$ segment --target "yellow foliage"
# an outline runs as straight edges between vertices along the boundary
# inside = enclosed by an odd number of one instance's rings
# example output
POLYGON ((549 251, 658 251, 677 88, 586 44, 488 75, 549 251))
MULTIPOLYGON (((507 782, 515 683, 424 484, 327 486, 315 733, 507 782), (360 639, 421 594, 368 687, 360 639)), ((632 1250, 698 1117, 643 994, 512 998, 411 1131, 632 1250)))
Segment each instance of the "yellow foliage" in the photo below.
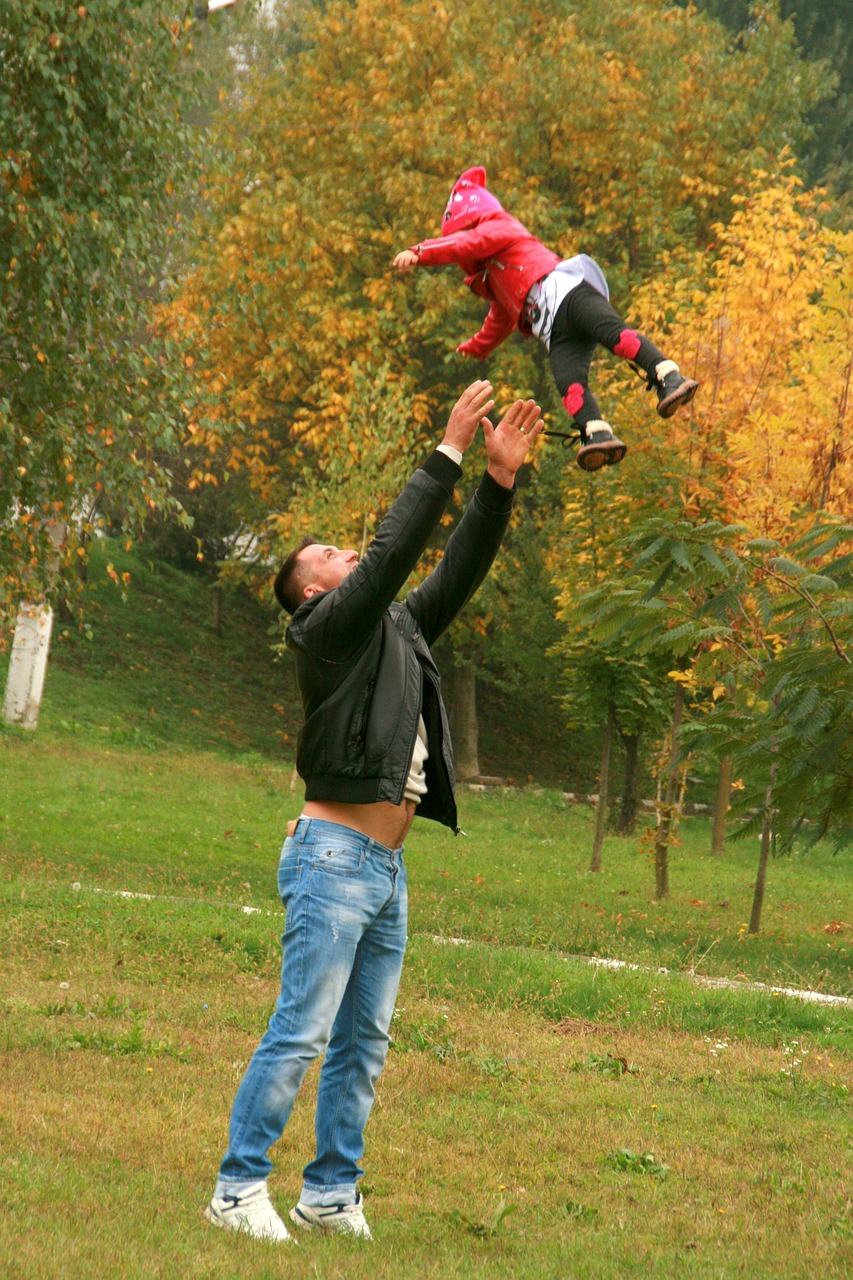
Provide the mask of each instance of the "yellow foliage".
POLYGON ((672 670, 667 673, 667 677, 674 682, 680 684, 686 688, 692 687, 695 683, 695 674, 691 671, 672 670))
POLYGON ((636 298, 636 312, 662 322, 668 316, 672 337, 667 350, 702 384, 689 416, 676 417, 667 429, 668 446, 679 450, 687 465, 681 487, 685 510, 720 515, 745 523, 753 533, 771 536, 786 534, 818 510, 843 516, 853 510, 853 468, 849 397, 853 343, 853 238, 830 230, 818 218, 822 193, 802 192, 800 180, 784 169, 775 179, 757 174, 751 191, 736 199, 737 209, 729 224, 715 226, 716 244, 708 254, 674 259, 636 298))
MULTIPOLYGON (((673 508, 743 517, 757 530, 793 520, 806 505, 838 508, 850 490, 851 453, 841 353, 851 346, 851 251, 821 229, 817 202, 771 171, 747 189, 742 154, 773 135, 763 111, 760 63, 748 52, 735 55, 722 31, 695 10, 636 0, 630 14, 584 1, 568 16, 561 7, 426 0, 334 0, 306 8, 299 53, 280 68, 246 75, 240 98, 219 126, 223 161, 206 175, 199 259, 162 315, 205 387, 187 422, 198 464, 194 485, 212 473, 244 473, 267 522, 270 542, 320 528, 332 539, 362 542, 437 432, 462 386, 483 371, 455 357, 455 346, 478 326, 484 311, 450 271, 399 277, 390 266, 394 251, 438 231, 448 188, 463 166, 482 161, 505 205, 560 253, 591 252, 600 257, 621 308, 628 278, 655 274, 635 299, 636 322, 704 383, 694 409, 662 427, 625 364, 596 362, 593 385, 629 444, 627 464, 592 478, 575 471, 570 452, 543 445, 536 482, 561 490, 565 517, 548 556, 568 615, 577 590, 620 572, 614 545, 646 509, 673 508), (678 244, 685 218, 693 228, 691 244, 716 240, 709 252, 689 251, 678 244), (842 325, 831 325, 831 306, 846 312, 842 325), (738 200, 736 217, 725 224, 732 192, 738 200), (779 320, 768 344, 768 316, 779 320)), ((548 366, 538 345, 509 342, 489 367, 500 408, 517 394, 543 394, 548 366)))

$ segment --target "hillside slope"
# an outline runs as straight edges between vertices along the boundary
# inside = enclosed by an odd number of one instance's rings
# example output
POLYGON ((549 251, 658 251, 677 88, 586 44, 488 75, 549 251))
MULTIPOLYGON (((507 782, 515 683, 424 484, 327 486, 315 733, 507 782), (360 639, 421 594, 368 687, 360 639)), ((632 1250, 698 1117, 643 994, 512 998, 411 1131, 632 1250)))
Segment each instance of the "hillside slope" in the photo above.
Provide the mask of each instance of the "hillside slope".
MULTIPOLYGON (((56 619, 39 728, 43 731, 152 748, 175 746, 227 754, 255 752, 267 758, 293 760, 301 708, 291 656, 276 654, 273 647, 282 634, 276 615, 242 589, 225 594, 219 636, 213 624, 213 587, 209 580, 123 549, 122 543, 107 539, 93 547, 83 617, 66 623, 56 619), (118 575, 131 574, 126 598, 106 573, 109 564, 118 575)), ((557 705, 544 706, 540 689, 509 691, 482 683, 479 694, 481 771, 514 780, 594 790, 594 765, 599 753, 564 729, 557 705)), ((8 655, 0 655, 0 678, 4 685, 8 655)))
MULTIPOLYGON (((65 623, 56 619, 39 728, 51 732, 80 734, 153 748, 172 745, 226 753, 253 751, 269 756, 291 758, 301 710, 290 658, 276 658, 271 646, 277 635, 276 619, 243 590, 225 596, 220 635, 213 628, 212 585, 206 580, 128 553, 108 539, 93 550, 82 620, 65 623), (132 575, 126 598, 106 574, 107 564, 132 575)), ((4 682, 7 658, 0 667, 4 682)))

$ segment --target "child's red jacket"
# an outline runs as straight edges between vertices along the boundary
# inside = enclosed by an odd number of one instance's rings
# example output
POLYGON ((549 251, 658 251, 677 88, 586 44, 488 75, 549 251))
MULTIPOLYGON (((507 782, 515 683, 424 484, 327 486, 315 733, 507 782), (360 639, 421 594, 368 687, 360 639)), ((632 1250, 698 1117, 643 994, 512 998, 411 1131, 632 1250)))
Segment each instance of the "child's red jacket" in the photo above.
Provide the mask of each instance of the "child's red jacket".
POLYGON ((465 271, 465 282, 473 292, 489 301, 490 309, 480 331, 457 348, 462 353, 480 358, 487 357, 517 326, 526 336, 531 332, 523 316, 524 301, 531 287, 554 269, 561 259, 507 212, 501 211, 486 215, 476 225, 440 238, 426 240, 413 247, 422 266, 436 266, 455 263, 465 271))

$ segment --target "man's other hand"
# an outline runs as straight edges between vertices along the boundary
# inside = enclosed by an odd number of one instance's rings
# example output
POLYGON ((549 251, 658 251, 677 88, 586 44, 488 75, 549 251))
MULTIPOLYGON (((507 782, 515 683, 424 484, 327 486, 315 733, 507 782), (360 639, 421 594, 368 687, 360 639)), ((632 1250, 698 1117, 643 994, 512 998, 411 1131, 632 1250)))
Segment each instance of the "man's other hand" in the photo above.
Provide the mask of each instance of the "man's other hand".
POLYGON ((532 442, 544 427, 540 407, 532 400, 518 400, 510 408, 495 428, 487 418, 482 419, 488 463, 488 472, 497 483, 507 488, 512 488, 518 470, 526 458, 532 442))
POLYGON ((484 380, 478 380, 469 385, 458 400, 450 415, 442 443, 457 449, 463 454, 471 444, 480 422, 494 406, 491 382, 484 380))

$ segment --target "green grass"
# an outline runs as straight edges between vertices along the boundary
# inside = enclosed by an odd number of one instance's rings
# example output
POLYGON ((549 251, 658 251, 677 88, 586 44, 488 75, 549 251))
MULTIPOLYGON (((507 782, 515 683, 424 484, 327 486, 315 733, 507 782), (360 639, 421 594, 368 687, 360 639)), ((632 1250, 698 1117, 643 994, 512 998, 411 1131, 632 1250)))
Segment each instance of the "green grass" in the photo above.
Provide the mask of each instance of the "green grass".
MULTIPOLYGON (((750 940, 740 932, 755 852, 737 846, 722 860, 706 856, 707 825, 691 819, 673 856, 671 901, 652 902, 652 872, 640 841, 608 841, 601 875, 586 872, 592 820, 546 793, 462 795, 467 840, 417 822, 409 840, 412 934, 389 1060, 370 1127, 365 1187, 377 1243, 365 1253, 352 1242, 306 1240, 288 1256, 204 1228, 200 1215, 221 1154, 232 1095, 275 1000, 282 915, 273 876, 284 822, 302 804, 288 765, 261 759, 75 744, 60 735, 0 735, 3 828, 0 867, 4 1076, 0 1085, 0 1167, 10 1228, 0 1240, 0 1272, 23 1280, 97 1275, 138 1277, 333 1276, 396 1280, 471 1276, 542 1277, 845 1276, 851 1251, 848 1162, 851 1010, 753 991, 697 989, 683 970, 701 913, 705 956, 699 967, 777 982, 822 975, 827 989, 841 989, 848 964, 849 927, 828 935, 821 926, 849 897, 844 864, 819 853, 772 864, 766 935, 750 940), (613 954, 652 966, 649 971, 600 971, 567 953, 613 954), (663 956, 675 971, 654 971, 663 956)), ((310 1152, 312 1084, 307 1084, 278 1153, 272 1193, 284 1209, 298 1192, 299 1170, 310 1152)))
MULTIPOLYGON (((65 624, 57 616, 39 727, 48 734, 88 745, 132 745, 157 751, 176 745, 230 756, 248 750, 271 758, 292 752, 301 712, 291 661, 277 660, 270 647, 277 634, 273 616, 244 590, 226 594, 220 636, 213 629, 212 588, 208 581, 125 552, 119 543, 109 540, 94 545, 83 611, 78 621, 65 624), (108 562, 118 574, 129 572, 133 578, 126 600, 105 572, 108 562)), ((5 684, 5 660, 0 659, 0 678, 5 684)))
MULTIPOLYGON (((287 734, 294 705, 286 668, 272 663, 259 620, 215 638, 199 612, 199 583, 140 565, 123 631, 112 587, 92 643, 72 636, 59 644, 39 732, 0 730, 0 1009, 0 1169, 3 1191, 0 1274, 17 1280, 88 1280, 89 1276, 226 1280, 245 1275, 404 1280, 505 1277, 515 1280, 620 1280, 624 1277, 847 1277, 853 1256, 850 1162, 851 1007, 813 1004, 763 991, 698 988, 688 970, 850 995, 850 865, 820 850, 771 862, 762 933, 745 934, 758 847, 733 843, 723 858, 710 857, 708 822, 686 819, 671 860, 671 898, 655 903, 647 838, 607 839, 602 873, 587 872, 593 817, 548 791, 461 793, 462 838, 417 821, 407 843, 412 934, 388 1060, 370 1126, 364 1188, 376 1243, 306 1239, 288 1252, 207 1229, 201 1216, 222 1151, 232 1096, 276 998, 282 916, 274 870, 286 820, 300 811, 287 734), (642 969, 605 972, 578 956, 624 958, 642 969)), ((276 1157, 271 1193, 284 1211, 298 1192, 301 1165, 311 1156, 313 1070, 276 1157)))
MULTIPOLYGON (((151 750, 194 748, 230 758, 247 751, 275 760, 293 756, 301 709, 291 656, 276 657, 272 647, 282 639, 275 613, 242 589, 225 593, 220 636, 214 632, 212 583, 147 557, 144 548, 129 553, 113 538, 93 545, 82 613, 71 624, 56 619, 39 729, 82 745, 129 745, 151 750), (131 574, 126 600, 106 572, 108 563, 118 575, 131 574)), ((566 730, 556 709, 551 717, 542 717, 538 690, 509 692, 483 684, 479 696, 481 719, 481 767, 484 773, 527 780, 530 775, 550 785, 593 786, 588 750, 577 750, 578 735, 566 730)), ((0 630, 0 685, 5 679, 11 633, 0 630)))
MULTIPOLYGON (((288 1254, 205 1228, 200 1214, 221 1156, 232 1094, 275 1000, 280 912, 247 915, 220 901, 127 898, 46 882, 21 860, 18 874, 3 879, 3 1074, 0 1086, 5 1228, 0 1241, 0 1271, 17 1279, 96 1276, 125 1277, 340 1276, 406 1280, 433 1277, 692 1276, 842 1277, 850 1260, 848 1054, 837 1046, 847 1033, 842 1015, 789 1000, 730 992, 696 992, 684 978, 599 973, 546 952, 487 946, 455 947, 422 935, 413 937, 393 1028, 394 1042, 370 1124, 364 1188, 376 1243, 307 1239, 288 1254), (809 1050, 791 1077, 785 1043, 809 1050)), ((299 1172, 311 1149, 313 1071, 277 1153, 271 1191, 284 1210, 298 1192, 299 1172)))
MULTIPOLYGON (((820 849, 771 862, 762 931, 756 938, 746 934, 758 850, 750 842, 733 843, 722 858, 709 855, 709 823, 700 817, 685 820, 671 859, 671 898, 664 903, 653 900, 653 873, 644 836, 608 839, 601 873, 587 872, 592 835, 590 810, 567 806, 554 792, 461 793, 459 813, 468 836, 456 838, 434 824, 416 822, 406 845, 413 884, 412 929, 532 950, 610 957, 640 964, 850 995, 851 987, 850 863, 820 849)), ((252 755, 230 760, 194 752, 146 752, 123 746, 74 745, 60 736, 0 732, 1 819, 0 852, 52 881, 159 892, 198 893, 261 906, 276 905, 271 866, 287 819, 300 811, 302 790, 293 790, 293 767, 252 755)))

